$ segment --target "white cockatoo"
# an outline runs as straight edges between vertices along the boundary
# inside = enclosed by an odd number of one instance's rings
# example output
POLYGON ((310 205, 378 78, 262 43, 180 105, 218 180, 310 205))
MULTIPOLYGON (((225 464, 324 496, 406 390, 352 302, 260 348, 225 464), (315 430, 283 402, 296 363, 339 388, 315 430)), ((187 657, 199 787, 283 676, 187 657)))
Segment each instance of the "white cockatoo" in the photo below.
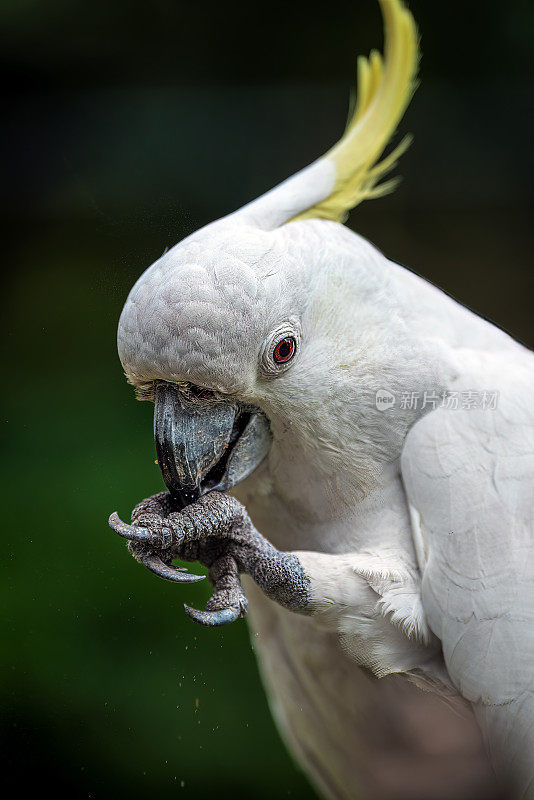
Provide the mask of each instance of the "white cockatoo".
POLYGON ((143 398, 155 400, 155 434, 159 461, 168 491, 139 503, 128 526, 112 514, 111 527, 129 540, 133 555, 157 574, 181 583, 198 579, 170 562, 175 558, 205 563, 214 591, 205 612, 185 607, 192 619, 207 625, 223 624, 245 614, 248 601, 255 645, 274 714, 290 747, 324 795, 333 798, 489 797, 480 787, 488 780, 475 740, 473 716, 454 716, 441 697, 473 711, 497 777, 519 798, 534 797, 534 354, 421 278, 394 263, 342 224, 350 208, 391 188, 391 182, 379 183, 409 142, 405 141, 379 161, 412 95, 418 60, 418 37, 413 18, 400 0, 380 0, 385 26, 385 54, 358 60, 358 101, 342 139, 326 155, 273 190, 234 213, 199 230, 167 252, 140 277, 128 296, 119 324, 118 351, 128 380, 143 398), (428 745, 446 725, 459 746, 432 762, 420 741, 405 760, 397 742, 424 728, 428 745), (386 742, 393 742, 394 755, 388 760, 386 742))

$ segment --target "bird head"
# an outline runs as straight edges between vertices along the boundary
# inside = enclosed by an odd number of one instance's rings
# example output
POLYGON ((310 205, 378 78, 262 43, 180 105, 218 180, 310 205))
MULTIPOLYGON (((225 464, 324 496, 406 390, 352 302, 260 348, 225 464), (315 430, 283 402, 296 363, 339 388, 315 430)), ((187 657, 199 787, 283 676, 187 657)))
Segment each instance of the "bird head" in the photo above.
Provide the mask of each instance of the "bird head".
MULTIPOLYGON (((385 23, 386 49, 384 61, 376 52, 358 61, 358 100, 341 141, 318 161, 242 209, 194 233, 166 253, 143 274, 130 292, 119 321, 118 351, 127 378, 141 397, 155 401, 155 436, 159 462, 167 487, 178 503, 185 505, 211 489, 228 489, 248 476, 270 451, 273 466, 294 464, 297 451, 322 472, 342 471, 350 455, 348 428, 360 425, 360 440, 367 435, 357 415, 346 410, 364 406, 362 391, 374 396, 393 357, 391 347, 382 346, 381 320, 396 313, 379 262, 384 256, 341 225, 349 210, 363 199, 389 192, 393 182, 379 182, 409 143, 405 140, 388 156, 378 161, 411 96, 417 67, 417 34, 412 17, 399 0, 380 0, 385 23)), ((386 449, 384 435, 368 435, 373 448, 386 449)), ((282 484, 288 478, 281 468, 279 475, 282 484)))

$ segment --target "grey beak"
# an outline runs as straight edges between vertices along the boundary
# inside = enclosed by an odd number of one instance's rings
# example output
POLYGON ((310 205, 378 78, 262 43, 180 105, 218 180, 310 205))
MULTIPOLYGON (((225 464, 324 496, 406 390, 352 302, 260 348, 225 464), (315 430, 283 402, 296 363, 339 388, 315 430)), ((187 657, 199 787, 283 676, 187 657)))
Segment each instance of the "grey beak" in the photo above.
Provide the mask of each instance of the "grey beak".
POLYGON ((182 508, 196 500, 203 494, 214 489, 225 490, 237 484, 253 471, 268 452, 271 439, 268 422, 263 414, 246 409, 237 402, 225 402, 199 397, 185 398, 174 384, 157 383, 155 391, 154 431, 158 461, 164 481, 178 508, 182 508))

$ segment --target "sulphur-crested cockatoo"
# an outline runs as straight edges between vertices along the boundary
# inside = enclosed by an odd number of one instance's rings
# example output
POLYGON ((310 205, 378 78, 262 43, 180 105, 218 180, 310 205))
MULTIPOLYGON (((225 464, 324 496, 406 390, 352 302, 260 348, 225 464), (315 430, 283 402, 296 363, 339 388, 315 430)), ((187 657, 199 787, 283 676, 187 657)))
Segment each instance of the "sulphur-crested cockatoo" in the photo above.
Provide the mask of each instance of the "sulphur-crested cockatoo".
POLYGON ((142 398, 155 400, 155 435, 159 461, 168 491, 140 503, 129 526, 112 514, 111 526, 128 539, 134 556, 156 573, 179 583, 198 579, 170 562, 175 558, 205 563, 214 589, 206 612, 185 607, 192 619, 207 625, 223 624, 245 614, 249 600, 257 650, 274 713, 294 753, 326 797, 474 797, 487 777, 473 738, 474 722, 440 710, 439 694, 472 707, 496 774, 520 797, 534 797, 534 358, 530 351, 416 275, 395 264, 342 224, 351 207, 392 187, 381 180, 408 143, 379 160, 412 95, 418 58, 417 33, 412 16, 399 0, 380 0, 386 32, 385 59, 375 52, 358 62, 358 101, 342 139, 326 155, 256 201, 193 234, 166 253, 142 275, 129 294, 119 323, 118 350, 127 377, 142 398), (445 726, 459 746, 437 744, 447 755, 431 763, 427 754, 445 726), (399 745, 426 724, 425 742, 399 745), (436 691, 427 701, 415 682, 436 691))

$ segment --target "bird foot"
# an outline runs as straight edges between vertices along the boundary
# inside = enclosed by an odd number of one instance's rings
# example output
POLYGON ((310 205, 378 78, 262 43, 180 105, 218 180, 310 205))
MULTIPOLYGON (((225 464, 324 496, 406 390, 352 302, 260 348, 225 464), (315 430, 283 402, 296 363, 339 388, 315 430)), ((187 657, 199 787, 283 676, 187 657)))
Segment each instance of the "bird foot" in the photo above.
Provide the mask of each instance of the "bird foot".
POLYGON ((294 611, 306 612, 309 602, 309 582, 296 556, 278 550, 255 529, 243 505, 231 496, 214 490, 179 512, 173 511, 171 497, 167 492, 157 494, 139 503, 132 512, 132 525, 125 524, 114 512, 109 519, 109 525, 118 534, 129 541, 129 550, 137 560, 158 576, 174 582, 187 583, 202 580, 204 576, 193 575, 183 568, 171 565, 173 560, 198 561, 209 569, 209 578, 214 590, 205 612, 184 605, 186 613, 195 621, 206 626, 216 626, 226 624, 246 615, 247 601, 241 585, 240 573, 248 573, 268 596, 294 611))

